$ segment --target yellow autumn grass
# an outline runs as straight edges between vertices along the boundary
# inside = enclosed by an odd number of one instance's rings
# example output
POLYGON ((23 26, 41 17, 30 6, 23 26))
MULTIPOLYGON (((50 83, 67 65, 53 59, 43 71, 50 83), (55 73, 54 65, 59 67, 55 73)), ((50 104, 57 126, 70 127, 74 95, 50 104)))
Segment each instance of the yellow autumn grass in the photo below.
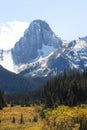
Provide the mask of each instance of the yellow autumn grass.
POLYGON ((18 106, 12 107, 6 107, 2 110, 0 110, 0 121, 1 119, 0 126, 0 130, 87 130, 87 105, 83 104, 83 105, 75 107, 64 106, 58 106, 57 108, 53 109, 44 109, 45 117, 42 121, 39 111, 43 108, 40 106, 39 106, 25 107, 18 106), (23 124, 20 124, 20 119, 22 114, 24 122, 23 124), (12 123, 13 117, 15 117, 15 123, 12 123), (36 116, 36 121, 34 120, 35 118, 36 116))
POLYGON ((42 108, 40 106, 24 107, 18 106, 12 107, 8 106, 10 107, 6 107, 2 110, 0 110, 0 121, 1 119, 0 126, 0 130, 42 130, 43 124, 43 122, 39 115, 39 114, 38 110, 42 108), (23 116, 24 124, 20 124, 21 113, 23 116), (32 120, 35 118, 33 117, 37 117, 38 119, 36 122, 32 120), (12 123, 13 117, 15 117, 15 123, 12 123))

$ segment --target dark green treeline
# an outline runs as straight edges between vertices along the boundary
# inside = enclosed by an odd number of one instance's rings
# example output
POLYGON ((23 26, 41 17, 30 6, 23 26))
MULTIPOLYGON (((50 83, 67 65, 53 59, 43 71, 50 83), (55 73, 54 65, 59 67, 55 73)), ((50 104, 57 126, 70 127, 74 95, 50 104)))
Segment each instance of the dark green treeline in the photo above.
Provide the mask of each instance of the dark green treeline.
POLYGON ((85 103, 87 103, 87 71, 82 72, 84 73, 76 72, 73 71, 69 73, 64 72, 64 74, 62 74, 58 75, 53 78, 48 80, 48 81, 44 87, 42 93, 42 103, 45 103, 45 106, 48 107, 53 108, 57 106, 62 104, 65 105, 73 106, 85 103))

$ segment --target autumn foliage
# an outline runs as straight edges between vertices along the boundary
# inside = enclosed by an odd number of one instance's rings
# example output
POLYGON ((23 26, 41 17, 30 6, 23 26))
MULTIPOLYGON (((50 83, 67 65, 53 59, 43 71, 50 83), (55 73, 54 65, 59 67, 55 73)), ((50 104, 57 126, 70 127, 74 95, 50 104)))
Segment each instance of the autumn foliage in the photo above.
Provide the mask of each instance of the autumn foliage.
POLYGON ((64 106, 60 106, 54 109, 47 109, 45 112, 45 117, 46 121, 45 122, 44 129, 49 130, 87 130, 87 106, 85 105, 81 105, 83 106, 78 107, 80 106, 74 107, 64 106))

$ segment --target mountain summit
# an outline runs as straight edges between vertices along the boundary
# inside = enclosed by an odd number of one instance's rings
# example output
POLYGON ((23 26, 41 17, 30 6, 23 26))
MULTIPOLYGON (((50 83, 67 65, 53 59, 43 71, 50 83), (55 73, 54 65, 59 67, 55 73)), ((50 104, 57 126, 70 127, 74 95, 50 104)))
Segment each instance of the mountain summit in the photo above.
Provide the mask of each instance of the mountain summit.
POLYGON ((35 61, 41 57, 44 57, 57 50, 61 47, 62 41, 58 38, 57 37, 46 22, 41 20, 36 20, 32 22, 29 27, 25 32, 23 37, 17 42, 16 43, 13 49, 12 48, 12 53, 15 65, 16 64, 22 64, 29 63, 35 61))

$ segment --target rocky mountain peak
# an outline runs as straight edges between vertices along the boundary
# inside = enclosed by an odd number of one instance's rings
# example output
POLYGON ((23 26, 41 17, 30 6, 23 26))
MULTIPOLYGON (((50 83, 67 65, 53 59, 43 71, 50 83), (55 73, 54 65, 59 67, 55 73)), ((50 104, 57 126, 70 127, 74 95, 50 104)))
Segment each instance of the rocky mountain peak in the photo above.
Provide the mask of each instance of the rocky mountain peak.
POLYGON ((79 39, 84 41, 87 42, 87 36, 83 37, 80 38, 79 36, 79 39))
POLYGON ((28 29, 25 32, 23 37, 17 42, 12 50, 12 53, 15 64, 19 64, 32 62, 33 60, 38 59, 41 57, 45 57, 45 56, 50 54, 51 52, 56 50, 60 47, 61 47, 62 42, 54 33, 51 29, 49 25, 44 21, 40 20, 34 20, 30 25, 28 29), (47 50, 48 47, 52 48, 51 49, 51 51, 47 50))
POLYGON ((52 33, 52 31, 48 23, 42 20, 35 20, 32 22, 31 23, 29 27, 30 30, 36 29, 37 31, 39 28, 39 32, 41 29, 44 29, 48 31, 51 31, 52 33))

